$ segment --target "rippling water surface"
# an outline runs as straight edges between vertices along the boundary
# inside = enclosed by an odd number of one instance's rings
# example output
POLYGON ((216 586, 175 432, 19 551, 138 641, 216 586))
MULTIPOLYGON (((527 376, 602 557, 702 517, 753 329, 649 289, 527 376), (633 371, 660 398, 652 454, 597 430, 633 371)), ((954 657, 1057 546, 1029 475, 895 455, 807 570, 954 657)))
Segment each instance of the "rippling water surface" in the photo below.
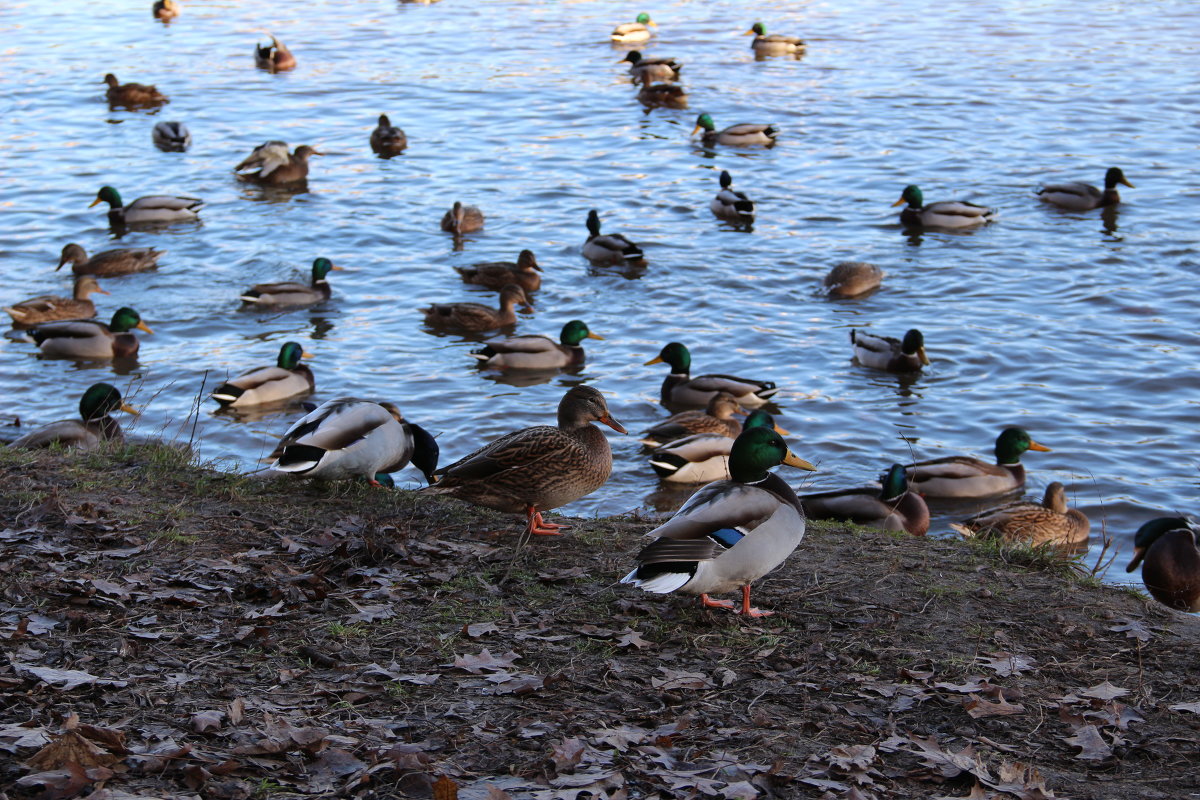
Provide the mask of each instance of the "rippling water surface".
MULTIPOLYGON (((169 27, 152 20, 148 0, 104 5, 69 1, 1 6, 3 113, 0 117, 0 243, 6 268, 0 304, 52 290, 69 294, 69 275, 52 272, 62 244, 167 248, 158 272, 104 280, 99 316, 132 304, 153 328, 134 367, 41 360, 32 344, 0 341, 0 386, 26 423, 69 416, 87 384, 111 379, 146 409, 135 430, 189 439, 195 398, 231 373, 274 360, 281 342, 294 338, 316 354, 317 401, 348 394, 397 400, 406 415, 438 433, 445 462, 510 429, 550 421, 565 387, 585 381, 608 393, 613 411, 634 433, 665 415, 656 403, 665 368, 640 366, 671 339, 691 346, 695 372, 720 371, 776 380, 780 417, 798 454, 821 464, 811 490, 863 484, 893 461, 963 452, 989 456, 998 429, 1019 423, 1054 452, 1027 455, 1031 493, 1058 479, 1081 508, 1126 551, 1138 523, 1161 512, 1195 509, 1200 346, 1193 293, 1197 275, 1197 7, 1193 4, 990 0, 958 5, 857 0, 757 3, 751 19, 741 1, 663 2, 647 8, 661 25, 647 52, 682 59, 690 110, 643 110, 606 34, 642 9, 616 2, 313 2, 288 6, 192 1, 169 27), (555 335, 565 320, 581 317, 599 334, 582 372, 523 387, 474 368, 467 353, 476 340, 426 331, 417 308, 428 301, 495 298, 461 284, 452 266, 514 257, 530 247, 546 271, 545 285, 517 330, 555 335), (87 205, 106 182, 131 199, 161 191, 205 198, 201 222, 112 238, 104 212, 87 205), (890 206, 906 183, 920 183, 929 200, 965 198, 1000 208, 1000 221, 974 233, 905 234, 890 206), (271 193, 237 182, 230 168, 267 138, 319 146, 306 193, 271 193), (238 311, 237 292, 255 282, 303 276, 321 254, 347 269, 332 275, 334 299, 320 307, 277 314, 238 311), (911 381, 853 366, 847 332, 856 325, 896 337, 912 326, 924 330, 933 366, 911 381), (1116 214, 1064 213, 1040 206, 1032 192, 1045 179, 1101 182, 1106 167, 1119 164, 1134 184, 1116 214), (588 209, 645 247, 648 268, 639 275, 589 267, 580 254, 588 209), (771 121, 783 130, 774 149, 705 149, 687 137, 698 111, 710 111, 719 125, 771 121), (882 290, 863 300, 829 301, 817 292, 823 273, 843 259, 870 260, 888 271, 882 290), (722 168, 759 204, 758 224, 750 234, 719 223, 707 210, 722 168), (756 19, 810 41, 804 59, 755 61, 741 33, 756 19), (110 70, 122 80, 157 84, 172 102, 158 113, 108 109, 101 79, 110 70), (483 207, 487 227, 456 249, 437 221, 455 198, 483 207), (296 52, 298 69, 278 76, 254 69, 252 47, 268 27, 296 52), (373 158, 366 141, 381 111, 408 132, 409 150, 393 160, 373 158), (149 135, 159 119, 184 120, 195 138, 189 153, 159 153, 149 135)), ((243 420, 217 415, 206 399, 195 430, 201 456, 251 470, 300 411, 243 420)), ((613 437, 614 476, 602 490, 564 509, 579 515, 668 505, 634 437, 613 437)))

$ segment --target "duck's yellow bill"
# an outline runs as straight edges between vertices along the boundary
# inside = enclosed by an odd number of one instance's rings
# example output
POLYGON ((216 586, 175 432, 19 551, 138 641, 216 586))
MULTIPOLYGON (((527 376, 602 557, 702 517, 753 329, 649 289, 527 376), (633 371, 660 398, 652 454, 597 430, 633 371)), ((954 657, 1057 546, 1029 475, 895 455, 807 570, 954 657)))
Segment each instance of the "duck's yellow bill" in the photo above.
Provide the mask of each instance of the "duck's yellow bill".
POLYGON ((301 358, 304 359, 310 359, 315 358, 314 354, 308 352, 302 351, 301 358))
POLYGON ((906 201, 904 197, 902 196, 901 198, 896 201, 892 204, 891 203, 891 207, 894 207, 905 203, 906 201))
POLYGON ((135 416, 140 416, 140 412, 136 409, 127 403, 122 402, 120 406, 120 410, 135 416))
POLYGON ((693 129, 693 130, 690 135, 694 135, 698 132, 702 130, 702 126, 698 125, 693 129))
POLYGON ((96 198, 93 202, 89 204, 88 208, 94 207, 96 205, 102 202, 101 198, 96 198))
POLYGON ((1126 177, 1122 177, 1118 179, 1120 183, 1130 188, 1136 188, 1126 177))
POLYGON ((1034 451, 1051 452, 1051 448, 1045 446, 1038 443, 1032 440, 1030 443, 1029 449, 1034 451))
POLYGON ((604 340, 604 337, 597 334, 589 331, 586 338, 594 339, 599 340, 604 340))
POLYGON ((784 429, 776 423, 774 426, 774 431, 782 436, 786 436, 790 435, 790 432, 784 429))
POLYGON ((808 471, 817 471, 817 468, 809 462, 796 456, 789 451, 788 451, 782 463, 808 471))
POLYGON ((918 349, 918 354, 920 361, 923 365, 930 365, 930 361, 923 346, 918 349))
POLYGON ((344 271, 347 269, 341 266, 333 265, 332 265, 330 270, 337 271, 344 271))
POLYGON ((656 357, 644 363, 644 366, 647 366, 664 362, 660 355, 656 357))
POLYGON ((143 322, 139 321, 139 322, 135 327, 147 333, 154 334, 153 330, 143 322))

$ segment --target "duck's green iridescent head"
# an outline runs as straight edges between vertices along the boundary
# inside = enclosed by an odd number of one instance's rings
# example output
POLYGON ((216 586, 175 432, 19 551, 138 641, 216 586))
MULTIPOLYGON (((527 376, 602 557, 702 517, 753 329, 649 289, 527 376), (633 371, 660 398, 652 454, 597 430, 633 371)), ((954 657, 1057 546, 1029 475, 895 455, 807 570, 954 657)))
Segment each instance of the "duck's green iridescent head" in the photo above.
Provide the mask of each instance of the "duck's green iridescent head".
POLYGON ((742 483, 755 483, 766 479, 769 469, 781 464, 785 464, 809 471, 815 471, 816 467, 791 453, 781 436, 770 428, 758 426, 743 431, 734 442, 731 449, 729 461, 730 475, 734 481, 742 483))
POLYGON ((696 126, 693 131, 693 135, 698 131, 702 129, 709 132, 715 131, 715 124, 711 116, 707 112, 699 114, 696 121, 696 126))
POLYGON ((317 257, 312 264, 312 279, 313 283, 324 280, 331 270, 341 269, 334 266, 328 258, 322 257, 317 257))
POLYGON ((88 388, 81 398, 79 407, 81 418, 85 421, 100 419, 117 410, 125 411, 136 416, 139 412, 124 402, 118 390, 110 384, 104 383, 97 383, 88 388))
POLYGON ((627 62, 636 66, 643 58, 639 50, 631 50, 622 60, 616 63, 622 63, 627 62))
POLYGON ((667 363, 671 368, 672 374, 688 374, 690 370, 690 353, 684 344, 676 342, 671 342, 664 346, 657 357, 645 362, 645 366, 661 363, 667 363))
POLYGON ((570 347, 578 346, 583 340, 587 338, 603 340, 603 337, 591 332, 583 321, 577 320, 571 320, 563 326, 560 336, 560 341, 562 345, 570 347))
POLYGON ((635 20, 638 23, 652 27, 657 27, 656 23, 653 21, 648 13, 643 12, 638 14, 635 20))
POLYGON ((277 366, 282 369, 289 370, 294 370, 300 365, 301 359, 307 357, 311 358, 312 355, 304 351, 301 345, 295 342, 287 342, 281 346, 277 361, 277 366))
POLYGON ((1147 550, 1164 535, 1175 530, 1186 530, 1195 535, 1190 520, 1183 517, 1160 517, 1144 523, 1135 534, 1135 551, 1133 559, 1126 568, 1127 573, 1134 571, 1141 562, 1147 550))
POLYGON ((766 36, 766 26, 761 22, 756 22, 747 33, 762 36, 766 36))
POLYGON ((899 200, 892 204, 894 207, 902 204, 906 204, 910 207, 919 209, 923 207, 923 194, 920 188, 916 185, 909 185, 905 187, 899 200))
POLYGON ((757 409, 750 412, 743 423, 743 430, 754 427, 765 427, 772 430, 781 435, 789 435, 789 432, 778 425, 770 413, 762 409, 757 409))
POLYGON ((134 329, 138 329, 148 333, 154 333, 141 319, 139 314, 133 309, 129 307, 122 307, 115 312, 109 325, 110 331, 114 333, 124 333, 134 329))
POLYGON ((925 351, 923 334, 917 329, 912 329, 906 332, 901 344, 901 350, 904 355, 917 355, 923 365, 928 365, 930 362, 925 351))
POLYGON ((1105 178, 1105 189, 1113 189, 1118 183, 1126 186, 1130 188, 1135 188, 1133 184, 1128 181, 1120 167, 1112 167, 1107 170, 1105 178))
POLYGON ((882 487, 880 496, 880 500, 889 501, 901 496, 908 490, 908 486, 905 467, 900 464, 893 464, 881 478, 882 487))
POLYGON ((1022 428, 1014 426, 1004 429, 996 440, 994 452, 997 464, 1004 465, 1014 465, 1019 463, 1021 454, 1031 450, 1049 452, 1050 448, 1033 441, 1028 432, 1022 428))
POLYGON ((123 207, 122 199, 118 191, 113 187, 105 185, 101 187, 95 199, 89 206, 89 208, 94 206, 102 202, 106 202, 112 208, 119 208, 123 207))

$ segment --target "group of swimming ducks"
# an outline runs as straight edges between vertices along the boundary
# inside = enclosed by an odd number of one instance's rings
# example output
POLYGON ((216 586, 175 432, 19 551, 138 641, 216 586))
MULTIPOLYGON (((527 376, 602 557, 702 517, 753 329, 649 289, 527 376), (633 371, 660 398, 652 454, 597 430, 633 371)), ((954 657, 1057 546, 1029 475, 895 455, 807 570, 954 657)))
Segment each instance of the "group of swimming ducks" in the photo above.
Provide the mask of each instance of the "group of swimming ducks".
MULTIPOLYGON (((644 432, 651 467, 666 482, 705 484, 667 522, 655 529, 623 581, 651 592, 699 594, 703 604, 754 616, 769 614, 750 605, 750 584, 780 565, 802 541, 806 518, 835 519, 923 536, 929 529, 929 501, 947 498, 992 499, 1019 492, 1025 485, 1024 452, 1049 450, 1019 427, 1004 428, 995 441, 995 464, 963 455, 889 467, 878 486, 799 495, 770 469, 783 464, 811 471, 815 466, 791 453, 766 406, 779 388, 767 381, 717 374, 691 376, 691 353, 682 343, 671 342, 651 361, 671 367, 659 393, 663 407, 682 410, 644 432), (741 590, 740 605, 709 596, 741 590)), ((439 469, 437 440, 392 404, 342 396, 319 405, 289 428, 271 454, 273 468, 282 473, 321 479, 363 478, 375 485, 411 462, 430 484, 423 491, 526 517, 525 535, 554 535, 564 526, 547 522, 541 514, 599 490, 612 472, 611 449, 594 421, 626 434, 595 387, 576 386, 563 395, 555 424, 514 431, 439 469)), ((132 308, 119 308, 108 325, 94 321, 90 293, 102 292, 95 279, 153 269, 161 253, 151 248, 112 250, 89 257, 79 245, 67 244, 58 265, 71 264, 76 277, 75 298, 39 297, 6 309, 46 356, 94 360, 134 356, 140 346, 132 330, 151 332, 132 308)), ((1145 583, 1157 599, 1176 608, 1200 611, 1200 554, 1195 545, 1196 524, 1185 518, 1159 518, 1139 529, 1131 570, 1142 562, 1145 583)), ((513 310, 541 287, 542 273, 532 252, 524 249, 516 262, 489 262, 459 269, 462 281, 498 290, 499 308, 473 303, 436 303, 422 310, 430 327, 472 332, 500 329, 517 321, 513 310)), ((1082 512, 1068 508, 1063 484, 1051 483, 1042 503, 1012 502, 955 524, 964 535, 991 534, 1038 544, 1077 545, 1087 541, 1090 524, 1082 512)), ((256 368, 218 385, 211 397, 224 408, 243 409, 286 404, 315 391, 315 379, 299 343, 283 344, 275 365, 256 368)), ((557 342, 543 335, 491 339, 471 354, 484 366, 501 370, 558 369, 583 363, 583 339, 600 339, 582 320, 566 323, 557 342)), ((136 412, 109 383, 90 386, 79 401, 80 420, 62 420, 18 438, 11 447, 67 446, 89 448, 124 438, 113 411, 136 412)), ((113 228, 194 220, 203 202, 189 197, 147 196, 126 205, 115 188, 104 186, 92 204, 107 203, 113 228)), ((854 330, 850 336, 855 358, 863 367, 913 373, 929 363, 921 331, 911 330, 901 340, 854 330)), ((304 181, 315 148, 272 141, 259 146, 234 169, 246 179, 270 186, 304 181)), ((331 298, 327 275, 338 268, 326 258, 315 259, 309 283, 289 281, 252 286, 239 295, 242 303, 275 309, 313 305, 331 298)), ((960 200, 925 204, 920 188, 909 185, 901 196, 903 224, 954 229, 990 222, 996 211, 960 200)), ((1116 166, 1107 172, 1103 189, 1080 183, 1044 186, 1038 197, 1059 207, 1082 211, 1118 203, 1117 184, 1131 185, 1116 166)), ((620 234, 602 234, 598 211, 592 210, 582 254, 594 264, 622 264, 643 260, 641 248, 620 234)), ((709 114, 700 114, 696 127, 706 145, 772 145, 775 127, 746 123, 717 131, 709 114)), ((753 223, 754 205, 723 171, 710 208, 715 216, 747 227, 753 223)), ((825 281, 831 293, 850 297, 878 285, 879 269, 854 262, 837 266, 825 281)), ((674 59, 646 58, 635 50, 624 59, 643 88, 678 80, 680 65, 674 59)), ((120 83, 112 74, 105 76, 109 103, 136 107, 160 105, 168 100, 153 86, 120 83)), ((767 34, 763 23, 751 28, 755 55, 797 55, 805 46, 798 38, 767 34)), ((373 151, 386 158, 404 151, 407 137, 383 114, 368 140, 373 151)), ((440 226, 456 238, 484 227, 481 210, 455 201, 440 226)), ((258 66, 275 71, 295 67, 295 57, 272 35, 270 46, 255 48, 258 66)), ((191 139, 182 123, 158 123, 152 139, 162 149, 186 149, 191 139)), ((640 43, 650 39, 654 22, 643 14, 612 32, 613 42, 640 43)), ((153 13, 164 20, 179 14, 175 0, 157 0, 153 13)))

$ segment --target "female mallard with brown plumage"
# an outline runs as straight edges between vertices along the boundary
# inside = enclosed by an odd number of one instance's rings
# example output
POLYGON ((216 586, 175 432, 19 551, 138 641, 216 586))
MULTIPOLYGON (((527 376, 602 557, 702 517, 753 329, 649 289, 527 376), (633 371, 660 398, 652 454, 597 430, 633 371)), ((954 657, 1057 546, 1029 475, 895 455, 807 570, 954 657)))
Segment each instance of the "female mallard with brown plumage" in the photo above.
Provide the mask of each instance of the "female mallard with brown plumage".
POLYGON ((389 118, 386 114, 381 114, 378 119, 377 127, 371 132, 369 140, 372 150, 384 158, 401 153, 407 147, 407 139, 403 130, 391 124, 389 118))
POLYGON ((691 357, 688 348, 681 343, 671 342, 664 346, 657 357, 645 362, 645 366, 667 362, 672 372, 664 379, 660 392, 660 402, 664 407, 679 406, 703 407, 719 392, 726 392, 732 395, 742 407, 755 408, 763 405, 779 391, 774 382, 717 374, 700 375, 694 378, 690 376, 691 357))
POLYGON ((1182 611, 1200 612, 1200 551, 1197 547, 1196 535, 1200 528, 1195 521, 1184 517, 1161 517, 1147 522, 1140 527, 1135 536, 1135 555, 1125 571, 1132 572, 1142 563, 1142 581, 1154 598, 1166 605, 1182 611))
POLYGON ((29 449, 56 446, 86 450, 94 449, 104 441, 124 442, 124 433, 119 423, 109 415, 117 409, 136 416, 140 413, 124 401, 116 388, 106 383, 97 383, 87 389, 79 401, 80 420, 63 420, 51 423, 24 435, 11 443, 8 447, 29 449))
POLYGON ((974 457, 954 456, 914 463, 907 467, 908 478, 913 488, 927 498, 985 498, 1013 492, 1025 485, 1025 468, 1020 462, 1020 455, 1030 450, 1047 452, 1051 449, 1033 441, 1027 431, 1016 426, 1005 428, 997 437, 994 450, 996 463, 991 464, 974 457))
POLYGON ((72 271, 76 276, 88 274, 107 277, 131 274, 157 268, 157 259, 166 252, 148 248, 135 248, 117 249, 100 252, 89 258, 84 248, 73 242, 63 246, 56 271, 67 263, 72 263, 72 271))
POLYGON ((311 281, 308 285, 295 281, 257 284, 244 291, 240 297, 243 303, 261 307, 303 306, 323 302, 331 298, 331 288, 328 283, 327 276, 330 271, 339 271, 344 268, 333 265, 328 258, 318 257, 312 262, 311 281))
POLYGON ((638 101, 649 108, 664 107, 682 109, 688 106, 688 93, 681 85, 673 83, 659 83, 651 84, 645 83, 637 94, 638 101))
POLYGON ((1038 199, 1067 210, 1080 211, 1112 206, 1119 204, 1120 196, 1116 186, 1120 184, 1134 188, 1119 167, 1111 167, 1106 172, 1103 191, 1092 185, 1080 182, 1045 185, 1037 191, 1038 199))
POLYGON ((541 287, 542 272, 533 253, 529 249, 521 250, 516 262, 488 262, 478 263, 470 267, 454 267, 464 282, 499 290, 509 284, 519 285, 526 293, 536 291, 541 287))
POLYGON ((323 155, 323 153, 308 145, 299 146, 289 154, 287 142, 272 140, 258 146, 233 169, 240 179, 250 181, 264 185, 277 186, 305 181, 309 173, 309 158, 313 155, 323 155))
POLYGON ((296 59, 289 49, 273 35, 268 33, 272 42, 268 45, 255 44, 255 58, 256 66, 274 73, 293 69, 296 65, 296 59))
POLYGON ((917 372, 930 363, 925 351, 923 335, 918 329, 909 330, 901 341, 893 337, 873 335, 858 329, 851 329, 850 334, 854 357, 861 366, 892 372, 917 372))
POLYGON ((313 392, 315 388, 315 379, 311 370, 301 362, 301 358, 310 357, 297 342, 287 342, 280 348, 276 365, 257 367, 223 383, 214 390, 211 396, 224 408, 240 409, 255 406, 278 403, 313 392))
POLYGON ((582 320, 571 320, 563 326, 558 343, 546 336, 532 335, 511 337, 487 341, 483 348, 471 352, 472 356, 480 361, 480 366, 499 369, 531 369, 536 370, 559 369, 584 363, 585 355, 581 342, 587 338, 599 340, 604 338, 592 332, 582 320))
POLYGON ((805 534, 805 518, 799 499, 786 482, 768 470, 782 463, 812 472, 816 467, 792 454, 780 436, 768 427, 754 427, 743 432, 733 443, 729 459, 730 479, 710 483, 693 494, 670 520, 647 534, 655 539, 637 554, 638 566, 620 581, 653 593, 682 592, 700 596, 703 606, 726 608, 753 618, 774 613, 753 608, 750 603, 750 583, 777 568, 796 548, 805 534), (730 601, 711 600, 708 595, 739 590, 743 591, 740 608, 730 601))
POLYGON ((440 223, 441 230, 458 235, 474 232, 480 230, 484 227, 484 217, 479 207, 463 205, 460 201, 455 201, 451 209, 444 213, 440 223))
POLYGON ((19 302, 3 309, 12 317, 14 327, 26 327, 51 321, 85 319, 95 315, 95 306, 89 296, 94 293, 110 294, 100 287, 94 276, 87 274, 75 276, 73 298, 46 295, 19 302))
POLYGON ((109 325, 93 320, 77 320, 50 322, 32 329, 27 334, 38 345, 43 355, 50 357, 68 358, 84 360, 102 360, 133 357, 137 354, 140 344, 136 336, 130 331, 136 328, 149 333, 154 333, 142 320, 134 309, 126 307, 116 310, 109 325))
POLYGON ((878 266, 865 262, 841 262, 833 267, 823 280, 828 296, 836 298, 846 298, 857 297, 878 288, 885 274, 878 266))
POLYGON ((304 477, 332 480, 364 476, 371 485, 380 486, 375 474, 396 472, 411 461, 431 483, 439 455, 435 439, 421 427, 404 419, 397 406, 387 402, 375 402, 348 396, 328 401, 292 425, 271 454, 273 470, 304 477))
POLYGON ((132 83, 121 84, 113 74, 109 73, 104 76, 104 81, 107 85, 106 96, 109 106, 121 106, 130 108, 159 106, 168 103, 169 99, 159 91, 155 86, 132 83))
MULTIPOLYGON (((701 433, 677 439, 655 449, 649 456, 649 463, 661 480, 672 483, 703 483, 730 478, 728 462, 734 439, 723 434, 701 433)), ((761 409, 756 409, 749 414, 743 424, 743 430, 754 427, 768 427, 785 436, 789 433, 776 424, 771 414, 761 409)))
POLYGON ((181 6, 174 0, 156 0, 152 7, 152 12, 155 18, 164 22, 168 22, 181 14, 181 6))
POLYGON ((153 225, 195 220, 204 203, 201 199, 184 196, 152 195, 138 198, 125 206, 118 191, 110 186, 102 186, 89 208, 105 201, 109 206, 108 217, 111 225, 116 228, 137 224, 153 225))
POLYGON ((865 526, 897 531, 903 530, 913 535, 922 536, 928 532, 930 521, 929 508, 920 495, 910 489, 903 465, 893 464, 881 481, 883 488, 867 487, 801 495, 800 500, 808 518, 848 521, 865 526))
POLYGON ((525 513, 527 520, 526 533, 541 535, 555 535, 563 526, 545 523, 541 513, 574 501, 593 492, 606 482, 612 470, 611 451, 606 438, 591 422, 600 422, 623 434, 626 430, 610 413, 602 393, 590 386, 575 386, 565 394, 558 406, 557 426, 534 426, 505 435, 440 471, 440 480, 423 492, 449 495, 473 504, 508 513, 525 513))
POLYGON ((979 536, 996 536, 1005 540, 1027 543, 1033 545, 1051 544, 1062 546, 1080 545, 1088 541, 1090 523, 1084 512, 1068 507, 1065 488, 1060 482, 1053 482, 1047 486, 1042 503, 1017 502, 984 511, 959 523, 952 523, 948 526, 967 538, 979 536))
POLYGON ((523 305, 525 311, 532 311, 531 304, 521 287, 511 283, 501 289, 499 295, 499 308, 494 308, 473 302, 445 303, 435 303, 421 310, 425 317, 425 323, 433 327, 455 329, 473 332, 491 330, 514 324, 516 320, 515 307, 519 304, 523 305))
POLYGON ((741 423, 733 418, 735 414, 744 413, 737 400, 728 392, 717 392, 709 401, 705 410, 687 410, 675 414, 645 431, 640 441, 647 446, 656 447, 689 435, 701 433, 710 433, 735 438, 743 431, 741 423))

